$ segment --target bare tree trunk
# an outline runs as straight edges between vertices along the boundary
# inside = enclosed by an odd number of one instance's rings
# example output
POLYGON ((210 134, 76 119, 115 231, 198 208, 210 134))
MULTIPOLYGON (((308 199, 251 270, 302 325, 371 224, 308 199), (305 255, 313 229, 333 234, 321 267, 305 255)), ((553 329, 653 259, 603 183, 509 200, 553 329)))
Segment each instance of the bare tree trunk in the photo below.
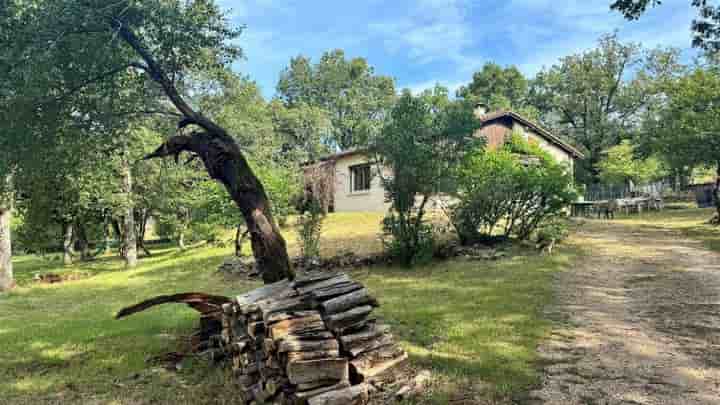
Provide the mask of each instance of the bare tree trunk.
POLYGON ((177 135, 171 138, 146 158, 173 156, 177 157, 183 152, 195 153, 201 158, 210 176, 223 184, 242 213, 251 235, 252 249, 259 269, 265 283, 271 283, 287 278, 293 280, 294 276, 285 242, 274 220, 268 198, 263 186, 250 167, 236 143, 226 130, 195 110, 182 98, 173 82, 142 41, 121 19, 115 19, 110 23, 120 38, 130 46, 145 63, 142 68, 152 80, 161 86, 166 96, 184 117, 177 127, 181 130, 191 124, 203 129, 190 135, 177 135))
POLYGON ((716 223, 720 225, 720 160, 717 164, 716 175, 716 179, 715 186, 713 190, 713 193, 716 210, 716 223))
POLYGON ((65 266, 69 266, 73 264, 73 226, 71 222, 63 223, 63 263, 65 266))
POLYGON ((15 285, 12 264, 11 228, 12 203, 9 201, 4 202, 0 201, 0 292, 11 290, 15 285))
POLYGON ((239 224, 237 227, 235 239, 235 257, 243 257, 242 251, 242 247, 249 233, 249 230, 244 228, 243 224, 239 224))
POLYGON ((125 212, 123 216, 122 228, 124 257, 126 268, 133 268, 137 266, 137 244, 131 193, 132 193, 132 176, 129 162, 127 154, 127 150, 124 150, 121 162, 122 191, 125 196, 126 202, 125 212))
POLYGON ((137 230, 136 234, 137 238, 137 248, 142 251, 144 255, 148 256, 152 256, 151 252, 146 248, 145 243, 145 238, 148 218, 149 214, 147 209, 140 209, 136 218, 137 230))
POLYGON ((75 241, 76 245, 76 251, 79 250, 80 252, 80 257, 81 261, 85 261, 90 260, 92 256, 90 252, 89 242, 87 236, 84 225, 79 222, 75 224, 76 233, 75 241))
POLYGON ((188 209, 184 207, 180 207, 178 211, 177 216, 179 222, 179 226, 177 238, 178 246, 181 251, 186 249, 185 241, 185 237, 187 230, 189 226, 190 218, 190 214, 188 209))

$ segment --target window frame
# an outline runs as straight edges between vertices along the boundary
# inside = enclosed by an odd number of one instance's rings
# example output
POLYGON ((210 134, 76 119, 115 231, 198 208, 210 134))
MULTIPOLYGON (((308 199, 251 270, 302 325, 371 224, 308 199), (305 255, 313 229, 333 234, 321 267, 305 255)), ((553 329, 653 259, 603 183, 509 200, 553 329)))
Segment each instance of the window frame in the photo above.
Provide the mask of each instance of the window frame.
POLYGON ((372 171, 370 163, 365 163, 349 166, 350 180, 350 193, 365 193, 370 191, 372 187, 372 171), (367 188, 356 188, 358 181, 357 174, 362 171, 366 174, 367 178, 362 183, 367 185, 367 188))

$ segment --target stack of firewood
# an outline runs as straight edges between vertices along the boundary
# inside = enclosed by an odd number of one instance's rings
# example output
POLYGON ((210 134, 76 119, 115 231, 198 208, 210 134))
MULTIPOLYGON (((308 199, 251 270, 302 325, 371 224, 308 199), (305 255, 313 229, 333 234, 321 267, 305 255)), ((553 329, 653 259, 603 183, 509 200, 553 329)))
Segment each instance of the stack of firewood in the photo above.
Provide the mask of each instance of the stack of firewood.
POLYGON ((231 303, 223 305, 223 318, 222 341, 232 360, 234 373, 241 387, 245 403, 263 403, 325 405, 336 404, 349 405, 366 403, 368 396, 368 382, 404 360, 407 356, 395 342, 387 327, 372 317, 372 312, 378 303, 361 284, 354 281, 345 273, 314 272, 300 275, 293 281, 283 281, 265 286, 238 297, 231 303))

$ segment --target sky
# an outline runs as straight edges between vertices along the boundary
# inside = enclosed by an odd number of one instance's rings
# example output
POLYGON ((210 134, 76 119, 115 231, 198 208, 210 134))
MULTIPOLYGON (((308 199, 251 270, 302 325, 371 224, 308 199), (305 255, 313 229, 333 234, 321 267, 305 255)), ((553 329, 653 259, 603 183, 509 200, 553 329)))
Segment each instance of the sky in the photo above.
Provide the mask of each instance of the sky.
POLYGON ((554 64, 563 56, 592 48, 602 34, 617 31, 621 40, 637 42, 647 47, 668 46, 682 48, 687 59, 693 52, 689 50, 691 39, 690 26, 695 10, 689 6, 689 0, 668 0, 660 7, 651 10, 638 21, 627 21, 618 13, 609 10, 610 0, 357 0, 220 0, 222 7, 230 10, 232 22, 246 27, 238 41, 245 54, 243 59, 235 64, 234 69, 256 81, 267 99, 273 97, 280 72, 287 67, 291 58, 302 54, 317 61, 325 51, 339 48, 345 51, 347 57, 365 57, 374 68, 376 73, 394 77, 398 88, 408 88, 417 92, 439 83, 452 91, 471 81, 472 74, 488 62, 516 66, 529 77, 554 64))

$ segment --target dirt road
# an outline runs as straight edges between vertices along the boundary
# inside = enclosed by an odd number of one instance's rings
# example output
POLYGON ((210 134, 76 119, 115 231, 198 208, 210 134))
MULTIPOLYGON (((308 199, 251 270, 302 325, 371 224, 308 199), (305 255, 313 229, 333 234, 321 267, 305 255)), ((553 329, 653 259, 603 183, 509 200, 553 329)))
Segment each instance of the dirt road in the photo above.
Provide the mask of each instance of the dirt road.
POLYGON ((550 310, 550 316, 564 326, 555 329, 550 340, 539 347, 545 370, 542 386, 530 394, 529 404, 666 404, 670 405, 720 404, 720 255, 707 250, 701 243, 689 240, 672 231, 648 227, 634 227, 610 223, 592 222, 582 228, 572 241, 585 250, 586 256, 575 268, 559 275, 556 280, 557 305, 550 310))

